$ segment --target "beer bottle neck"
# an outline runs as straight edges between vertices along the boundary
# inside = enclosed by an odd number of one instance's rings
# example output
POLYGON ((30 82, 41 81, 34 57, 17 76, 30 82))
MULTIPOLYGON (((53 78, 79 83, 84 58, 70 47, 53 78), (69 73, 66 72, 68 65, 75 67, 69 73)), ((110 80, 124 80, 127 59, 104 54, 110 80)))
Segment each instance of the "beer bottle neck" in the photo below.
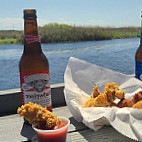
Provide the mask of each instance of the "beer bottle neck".
POLYGON ((31 53, 29 52, 36 53, 42 53, 40 42, 40 38, 38 34, 38 30, 37 21, 35 17, 28 17, 24 19, 24 52, 26 52, 31 53))
POLYGON ((38 31, 37 22, 36 18, 32 17, 27 17, 29 18, 24 19, 24 35, 29 36, 38 36, 38 31))

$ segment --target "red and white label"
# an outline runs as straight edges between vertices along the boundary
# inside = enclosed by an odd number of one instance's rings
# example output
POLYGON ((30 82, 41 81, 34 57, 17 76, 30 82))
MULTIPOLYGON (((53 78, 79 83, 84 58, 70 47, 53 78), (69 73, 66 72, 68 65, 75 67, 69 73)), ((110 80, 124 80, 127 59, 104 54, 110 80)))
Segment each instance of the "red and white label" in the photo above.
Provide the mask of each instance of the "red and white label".
POLYGON ((45 72, 29 73, 20 73, 21 90, 22 92, 22 104, 26 104, 30 102, 36 103, 39 104, 44 107, 47 107, 48 110, 50 110, 52 109, 51 96, 50 82, 49 71, 43 71, 45 72))
POLYGON ((35 41, 41 42, 40 37, 40 36, 27 35, 24 36, 26 41, 27 41, 28 44, 33 42, 37 42, 35 41))

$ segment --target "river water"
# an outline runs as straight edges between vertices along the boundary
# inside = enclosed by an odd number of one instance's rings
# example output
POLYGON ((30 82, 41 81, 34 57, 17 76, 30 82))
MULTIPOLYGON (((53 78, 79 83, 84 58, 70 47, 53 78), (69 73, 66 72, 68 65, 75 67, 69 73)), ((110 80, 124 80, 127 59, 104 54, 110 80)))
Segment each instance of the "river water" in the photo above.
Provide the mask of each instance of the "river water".
MULTIPOLYGON (((51 84, 59 83, 63 83, 64 82, 64 78, 63 78, 66 66, 70 57, 75 57, 97 65, 111 69, 125 74, 134 74, 135 61, 134 58, 137 47, 138 49, 139 43, 139 38, 131 38, 127 39, 118 39, 114 40, 96 41, 82 42, 70 43, 48 44, 42 44, 42 48, 44 53, 48 59, 49 61, 50 68, 51 84)), ((23 45, 0 45, 0 90, 12 89, 21 87, 20 86, 19 75, 19 69, 18 67, 19 61, 23 51, 23 45)))

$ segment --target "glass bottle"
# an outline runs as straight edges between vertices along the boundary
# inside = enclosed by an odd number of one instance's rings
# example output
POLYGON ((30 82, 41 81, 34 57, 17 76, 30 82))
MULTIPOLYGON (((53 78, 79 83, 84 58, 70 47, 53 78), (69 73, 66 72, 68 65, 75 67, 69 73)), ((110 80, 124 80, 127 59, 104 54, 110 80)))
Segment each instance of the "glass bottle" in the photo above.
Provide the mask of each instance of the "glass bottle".
POLYGON ((135 77, 141 80, 142 80, 142 14, 141 17, 141 31, 140 44, 136 52, 135 57, 135 77))
POLYGON ((35 9, 28 9, 24 10, 24 50, 21 58, 19 63, 20 79, 20 83, 22 95, 22 104, 26 104, 29 102, 31 102, 39 104, 44 107, 48 107, 46 108, 51 111, 52 110, 51 95, 50 82, 49 69, 49 65, 48 60, 44 54, 41 47, 40 38, 38 32, 37 20, 36 11, 35 9))

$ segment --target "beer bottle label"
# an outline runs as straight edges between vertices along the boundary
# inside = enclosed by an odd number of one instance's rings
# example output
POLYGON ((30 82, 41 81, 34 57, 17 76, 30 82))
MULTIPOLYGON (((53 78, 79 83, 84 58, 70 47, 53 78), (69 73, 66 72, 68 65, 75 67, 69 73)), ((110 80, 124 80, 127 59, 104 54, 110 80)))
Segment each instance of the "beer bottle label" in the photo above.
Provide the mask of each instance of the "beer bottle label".
POLYGON ((136 66, 135 70, 136 78, 140 79, 141 81, 142 79, 142 61, 136 61, 136 66))
POLYGON ((27 35, 24 36, 24 37, 28 44, 38 41, 38 42, 42 42, 40 40, 40 36, 27 35))
POLYGON ((48 110, 51 110, 52 108, 51 99, 51 95, 50 82, 49 71, 43 71, 45 72, 29 73, 20 73, 21 90, 22 92, 22 104, 26 104, 30 102, 36 103, 42 106, 43 107, 47 107, 48 110))

